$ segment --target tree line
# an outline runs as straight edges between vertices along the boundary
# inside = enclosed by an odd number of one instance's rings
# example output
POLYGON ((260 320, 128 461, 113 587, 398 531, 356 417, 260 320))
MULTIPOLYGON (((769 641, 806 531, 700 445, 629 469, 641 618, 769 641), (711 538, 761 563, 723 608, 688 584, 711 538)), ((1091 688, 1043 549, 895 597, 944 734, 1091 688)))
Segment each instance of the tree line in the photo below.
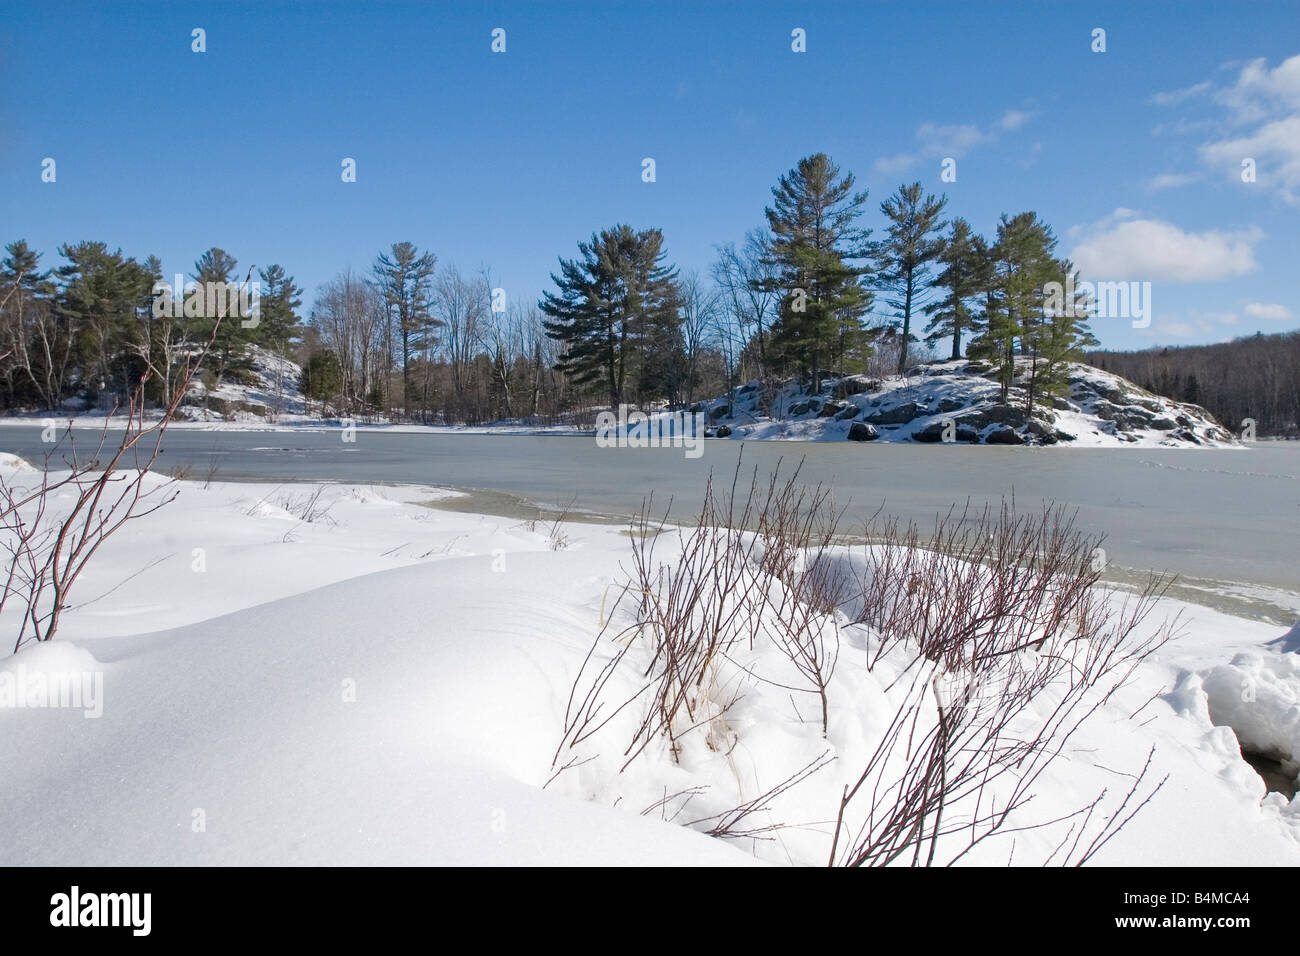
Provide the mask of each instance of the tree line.
POLYGON ((578 243, 579 256, 564 260, 540 304, 547 334, 561 345, 559 370, 607 404, 662 402, 675 406, 702 391, 722 391, 754 377, 767 385, 796 375, 817 392, 826 376, 881 371, 903 374, 918 357, 913 345, 946 346, 949 356, 985 358, 997 370, 1004 402, 1019 377, 1029 405, 1064 390, 1066 364, 1097 343, 1086 323, 1090 303, 1081 295, 1068 302, 1049 294, 1049 284, 1080 280, 1072 262, 1056 255, 1057 238, 1033 212, 1002 216, 992 241, 982 238, 964 218, 943 219, 948 197, 925 193, 920 183, 902 185, 878 207, 887 225, 879 240, 862 223, 869 192, 856 190, 854 178, 821 153, 806 157, 777 181, 763 226, 750 231, 742 245, 723 244, 708 277, 681 275, 667 261, 662 232, 617 225, 578 243), (702 389, 710 368, 722 377, 702 389))
MULTIPOLYGON (((408 242, 394 243, 364 271, 344 270, 320 287, 305 318, 299 314, 302 291, 278 264, 260 271, 262 316, 256 325, 233 321, 220 328, 211 374, 223 379, 247 374, 250 344, 293 356, 302 366, 302 391, 326 413, 472 423, 506 418, 580 422, 603 406, 680 407, 757 379, 769 397, 781 381, 797 376, 815 391, 832 375, 901 373, 936 354, 985 359, 997 370, 1005 401, 1017 379, 1029 406, 1064 388, 1063 366, 1097 343, 1086 324, 1087 301, 1053 302, 1045 286, 1078 277, 1073 264, 1057 255, 1054 231, 1033 212, 1002 216, 988 239, 961 218, 946 219, 948 197, 926 193, 919 183, 904 184, 877 206, 885 226, 877 238, 865 223, 869 194, 823 153, 803 158, 774 184, 763 222, 737 242, 721 243, 708 270, 683 272, 670 263, 662 230, 617 224, 578 242, 576 256, 561 258, 541 299, 505 295, 487 266, 468 271, 408 242)), ((37 253, 19 240, 0 264, 0 402, 5 407, 54 408, 70 396, 122 390, 149 366, 162 396, 180 358, 204 335, 203 320, 154 316, 159 264, 154 256, 138 262, 96 241, 58 248, 67 264, 42 272, 37 253)), ((216 247, 200 255, 189 277, 197 283, 240 281, 236 259, 216 247)))
POLYGON ((1257 436, 1300 437, 1300 331, 1266 335, 1261 332, 1222 344, 1158 348, 1130 352, 1096 350, 1088 354, 1089 363, 1122 376, 1151 391, 1179 401, 1201 405, 1228 427, 1240 432, 1248 419, 1254 422, 1257 436))
POLYGON ((147 398, 158 403, 168 399, 187 358, 212 339, 210 379, 246 377, 251 368, 248 346, 258 345, 277 352, 287 352, 296 333, 301 290, 277 263, 238 277, 236 260, 217 247, 200 255, 191 275, 193 290, 176 290, 176 308, 158 308, 164 276, 157 256, 137 260, 97 240, 59 246, 58 253, 66 263, 50 270, 40 268, 41 254, 20 240, 8 244, 0 264, 0 408, 58 409, 71 398, 83 398, 108 406, 130 394, 148 370, 147 398), (219 312, 206 307, 204 289, 217 284, 249 289, 257 275, 261 304, 256 318, 232 317, 218 323, 219 312))

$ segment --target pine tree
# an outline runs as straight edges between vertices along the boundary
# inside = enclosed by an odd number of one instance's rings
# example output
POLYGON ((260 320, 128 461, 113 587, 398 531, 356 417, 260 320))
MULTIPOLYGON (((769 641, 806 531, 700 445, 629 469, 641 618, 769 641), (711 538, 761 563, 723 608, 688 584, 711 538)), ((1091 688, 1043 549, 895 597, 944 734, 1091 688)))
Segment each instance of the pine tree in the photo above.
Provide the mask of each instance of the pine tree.
POLYGON ((1035 336, 1034 325, 1042 311, 1044 283, 1057 274, 1058 263, 1050 256, 1056 241, 1049 228, 1038 219, 1035 213, 1027 212, 1010 217, 1003 213, 999 223, 997 240, 990 253, 993 264, 993 282, 989 288, 984 334, 972 348, 972 353, 993 362, 998 374, 1002 403, 1007 402, 1011 385, 1015 382, 1017 344, 1024 353, 1028 341, 1035 336))
MULTIPOLYGON (((432 278, 436 267, 436 257, 430 252, 421 253, 411 242, 398 242, 391 247, 391 254, 380 253, 373 268, 376 280, 389 310, 389 315, 396 318, 398 347, 402 371, 403 393, 403 408, 409 415, 412 387, 410 373, 412 356, 431 347, 434 330, 442 323, 431 315, 432 278)), ((387 353, 391 364, 394 337, 390 333, 387 353)))
POLYGON ((813 391, 820 390, 822 372, 837 359, 869 349, 861 320, 872 299, 859 280, 869 270, 852 264, 866 259, 868 231, 859 228, 856 223, 867 200, 867 191, 853 192, 854 178, 850 172, 840 176, 840 170, 826 154, 820 153, 802 159, 772 187, 774 204, 765 210, 772 235, 768 261, 775 275, 765 281, 765 288, 781 293, 780 314, 772 329, 771 346, 781 364, 793 364, 810 379, 813 391))
POLYGON ((256 336, 255 326, 243 324, 251 320, 238 313, 235 290, 243 287, 241 278, 236 276, 237 260, 218 247, 212 247, 201 254, 195 263, 191 277, 197 286, 185 299, 184 313, 187 318, 188 337, 192 343, 204 343, 212 336, 215 325, 216 333, 211 352, 214 372, 219 380, 229 371, 247 368, 244 349, 256 336), (223 289, 230 289, 231 295, 218 294, 223 289))
POLYGON ((1073 263, 1053 256, 1057 241, 1051 228, 1030 211, 1011 217, 1004 214, 999 223, 997 241, 988 254, 992 264, 992 281, 986 288, 986 322, 984 334, 971 346, 970 353, 991 360, 997 369, 1003 403, 1008 401, 1010 389, 1019 375, 1018 354, 1023 360, 1026 412, 1031 415, 1037 402, 1063 392, 1066 386, 1068 362, 1084 360, 1083 350, 1097 344, 1086 322, 1090 305, 1085 296, 1078 293, 1068 302, 1061 293, 1078 281, 1073 263), (1049 294, 1049 283, 1058 284, 1059 291, 1049 294))
MULTIPOLYGON (((1063 300, 1058 308, 1046 294, 1043 304, 1031 314, 1032 318, 1026 323, 1026 348, 1031 358, 1026 396, 1027 412, 1032 414, 1035 402, 1064 393, 1068 384, 1068 363, 1085 360, 1084 350, 1099 344, 1086 323, 1090 303, 1084 294, 1076 292, 1072 300, 1063 300)), ((1050 259, 1043 263, 1044 282, 1056 282, 1063 288, 1077 288, 1079 284, 1078 272, 1070 260, 1050 259)), ((1050 230, 1044 227, 1049 240, 1048 249, 1055 245, 1050 230)))
POLYGON ((300 319, 296 311, 302 304, 301 296, 303 291, 279 264, 272 264, 257 272, 261 283, 260 296, 260 315, 254 338, 257 343, 280 354, 287 354, 298 329, 300 319))
POLYGON ((911 330, 913 316, 925 298, 929 285, 929 264, 937 260, 944 247, 939 234, 946 224, 940 217, 947 202, 946 196, 923 195, 921 183, 899 186, 895 194, 880 205, 881 212, 889 219, 888 237, 875 245, 877 281, 888 291, 887 302, 895 311, 901 331, 898 371, 901 375, 907 368, 910 343, 915 340, 911 330))
POLYGON ((931 285, 945 293, 943 299, 926 306, 925 312, 933 317, 926 328, 926 342, 932 344, 946 338, 952 338, 951 359, 961 359, 964 332, 978 333, 981 325, 979 314, 971 307, 970 300, 985 291, 991 274, 987 267, 987 245, 981 237, 974 234, 966 220, 959 218, 952 222, 951 234, 945 239, 939 260, 946 266, 931 285))
POLYGON ((119 250, 110 251, 105 243, 93 241, 61 246, 59 252, 69 263, 57 270, 61 285, 56 306, 76 339, 73 360, 79 367, 83 384, 93 391, 130 392, 145 369, 145 361, 134 347, 138 341, 140 319, 153 300, 153 278, 145 267, 119 250))
POLYGON ((299 382, 299 389, 305 398, 320 401, 323 409, 325 403, 334 401, 341 396, 343 385, 343 373, 340 361, 336 353, 330 350, 319 350, 312 353, 303 366, 299 382))
POLYGON ((552 320, 544 323, 547 333, 562 344, 564 350, 555 369, 569 376, 575 384, 588 386, 602 383, 611 407, 616 408, 627 399, 629 382, 640 380, 643 387, 662 392, 666 384, 654 370, 662 349, 673 345, 665 330, 677 330, 680 324, 675 270, 664 263, 663 236, 659 229, 638 231, 621 224, 592 235, 590 242, 578 242, 580 258, 560 261, 560 275, 551 274, 559 293, 546 292, 538 307, 552 320))

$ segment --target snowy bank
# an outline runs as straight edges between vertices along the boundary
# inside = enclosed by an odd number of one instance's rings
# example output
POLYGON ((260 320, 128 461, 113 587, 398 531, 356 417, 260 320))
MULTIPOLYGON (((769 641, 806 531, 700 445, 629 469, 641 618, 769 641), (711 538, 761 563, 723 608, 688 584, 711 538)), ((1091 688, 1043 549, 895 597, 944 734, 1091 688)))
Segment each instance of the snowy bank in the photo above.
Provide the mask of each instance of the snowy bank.
MULTIPOLYGON (((613 754, 551 780, 572 686, 629 573, 632 541, 621 529, 587 524, 542 525, 427 508, 437 489, 345 486, 309 486, 183 484, 175 503, 126 527, 81 580, 55 646, 27 647, 0 664, 0 673, 101 673, 102 716, 92 720, 73 707, 0 707, 0 759, 7 770, 0 811, 8 836, 0 850, 0 864, 367 863, 825 863, 837 794, 877 737, 906 657, 901 650, 874 667, 872 634, 845 627, 826 738, 804 697, 754 679, 720 732, 726 748, 691 750, 680 763, 660 750, 622 776, 607 767, 613 754), (769 805, 763 819, 787 826, 751 839, 713 839, 685 825, 701 811, 755 798, 828 749, 835 761, 769 805)), ((1276 628, 1165 600, 1158 616, 1184 612, 1183 636, 1140 665, 1133 681, 1100 709, 1036 787, 1035 820, 1073 811, 1108 787, 1107 813, 1155 748, 1149 779, 1169 781, 1096 859, 1105 864, 1300 865, 1300 804, 1271 793, 1240 755, 1237 739, 1285 741, 1300 675, 1276 628), (1234 679, 1249 675, 1268 711, 1226 709, 1234 679)), ((962 863, 1039 863, 1065 830, 994 839, 962 863)), ((670 567, 680 556, 678 535, 661 535, 656 556, 670 567)), ((5 477, 32 480, 9 462, 5 477)))

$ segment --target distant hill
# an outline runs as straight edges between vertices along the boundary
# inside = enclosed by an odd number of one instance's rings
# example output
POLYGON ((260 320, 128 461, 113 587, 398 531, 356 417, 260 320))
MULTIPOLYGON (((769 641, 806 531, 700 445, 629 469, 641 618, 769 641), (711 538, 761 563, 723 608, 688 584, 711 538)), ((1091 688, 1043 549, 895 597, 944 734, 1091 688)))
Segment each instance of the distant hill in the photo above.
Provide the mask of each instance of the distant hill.
POLYGON ((1244 419, 1254 419, 1258 436, 1300 437, 1300 330, 1266 335, 1260 333, 1221 344, 1147 349, 1133 352, 1099 351, 1088 354, 1089 361, 1095 366, 1123 376, 1150 391, 1175 400, 1201 404, 1217 418, 1240 432, 1244 419))
POLYGON ((1000 403, 999 387, 985 363, 957 360, 916 367, 907 375, 874 380, 862 375, 829 380, 821 393, 809 394, 790 381, 765 399, 757 381, 738 388, 733 401, 723 396, 691 407, 708 415, 709 433, 716 437, 752 439, 955 442, 1014 445, 1145 446, 1221 446, 1238 444, 1237 439, 1201 406, 1164 399, 1119 376, 1077 362, 1069 365, 1067 393, 1026 415, 1023 390, 1017 383, 1007 404, 1000 403))

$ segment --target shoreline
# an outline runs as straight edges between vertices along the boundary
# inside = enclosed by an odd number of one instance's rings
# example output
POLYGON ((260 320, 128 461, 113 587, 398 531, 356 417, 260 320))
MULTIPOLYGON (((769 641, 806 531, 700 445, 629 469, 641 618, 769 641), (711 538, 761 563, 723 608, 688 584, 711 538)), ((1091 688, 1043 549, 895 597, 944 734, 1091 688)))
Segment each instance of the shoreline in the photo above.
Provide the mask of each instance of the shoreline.
MULTIPOLYGON (((459 435, 495 437, 596 438, 597 428, 579 428, 564 425, 542 426, 500 424, 470 425, 429 425, 414 423, 351 422, 345 426, 346 419, 316 419, 290 422, 200 421, 175 420, 167 424, 167 430, 245 433, 313 433, 337 431, 346 427, 358 433, 391 434, 459 435)), ((1013 447, 1040 449, 1132 449, 1243 450, 1255 444, 1284 444, 1300 440, 1281 436, 1263 436, 1230 444, 1197 444, 1167 440, 1151 441, 1147 435, 1134 442, 1119 441, 1104 435, 1090 436, 1086 439, 1049 445, 994 446, 983 442, 928 442, 912 440, 910 433, 891 438, 891 432, 882 432, 877 439, 852 444, 873 445, 1013 447)), ((123 431, 129 422, 125 416, 111 418, 65 418, 35 414, 0 418, 0 427, 47 427, 51 421, 61 430, 70 427, 78 431, 123 431)), ((695 440, 713 442, 774 442, 804 444, 837 444, 851 441, 842 435, 770 434, 759 436, 734 434, 722 437, 707 435, 695 440)), ((762 423, 768 429, 803 423, 770 420, 762 423)), ((648 445, 643 447, 681 447, 666 441, 659 445, 648 445)), ((156 424, 157 419, 146 419, 147 424, 156 424)))

